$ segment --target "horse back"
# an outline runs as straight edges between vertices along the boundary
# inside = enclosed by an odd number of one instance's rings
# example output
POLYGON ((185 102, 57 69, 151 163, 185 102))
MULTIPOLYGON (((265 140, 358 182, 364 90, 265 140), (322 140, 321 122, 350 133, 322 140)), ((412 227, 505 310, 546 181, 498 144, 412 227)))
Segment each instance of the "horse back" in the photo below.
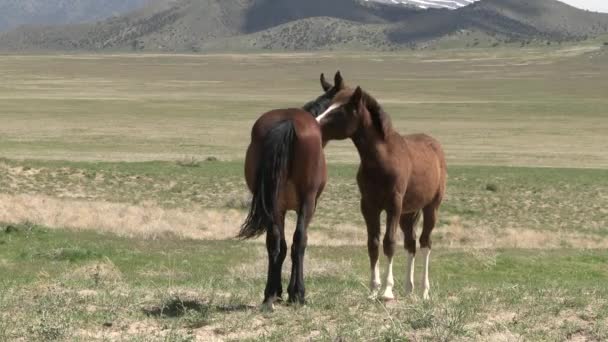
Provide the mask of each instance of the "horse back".
POLYGON ((403 139, 406 144, 410 154, 415 154, 412 156, 420 160, 421 164, 435 164, 444 169, 446 164, 445 159, 445 155, 442 147, 438 140, 426 134, 419 133, 417 134, 412 134, 403 136, 403 139))

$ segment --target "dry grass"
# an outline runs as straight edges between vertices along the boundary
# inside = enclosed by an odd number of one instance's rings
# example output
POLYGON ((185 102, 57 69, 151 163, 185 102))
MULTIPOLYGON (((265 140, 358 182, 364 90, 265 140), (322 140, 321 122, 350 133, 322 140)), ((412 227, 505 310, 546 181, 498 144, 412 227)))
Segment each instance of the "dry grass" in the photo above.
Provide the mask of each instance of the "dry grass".
POLYGON ((602 249, 608 248, 608 238, 595 236, 579 232, 567 230, 547 231, 532 229, 524 227, 506 227, 496 231, 487 229, 486 227, 463 227, 461 220, 457 215, 448 219, 448 224, 436 230, 434 237, 442 242, 438 244, 450 248, 458 248, 471 247, 481 249, 506 248, 538 249, 555 248, 582 248, 587 249, 591 248, 602 249))
MULTIPOLYGON (((14 195, 0 194, 0 222, 14 224, 31 223, 42 226, 64 228, 75 230, 89 230, 112 233, 120 236, 150 239, 161 239, 167 236, 173 236, 184 239, 219 240, 234 238, 245 216, 245 212, 229 209, 225 210, 197 208, 183 209, 167 209, 151 203, 140 205, 94 201, 86 201, 56 198, 38 195, 14 195)), ((594 249, 608 248, 608 237, 591 236, 573 231, 541 231, 523 227, 519 228, 506 228, 498 232, 479 227, 463 227, 459 216, 448 218, 448 223, 436 229, 434 236, 436 248, 465 248, 486 249, 509 248, 538 249, 563 248, 564 247, 594 249)), ((347 223, 333 226, 330 230, 309 230, 309 241, 310 245, 335 246, 365 246, 367 239, 365 227, 347 223)), ((295 224, 294 217, 288 217, 286 224, 286 234, 289 240, 295 224)), ((327 265, 318 268, 337 269, 327 265)))
MULTIPOLYGON (((399 131, 404 133, 423 131, 436 136, 445 145, 450 163, 595 167, 608 167, 607 149, 602 128, 605 122, 601 108, 605 107, 606 66, 576 63, 578 56, 589 50, 483 50, 455 51, 386 54, 333 54, 199 55, 17 56, 0 56, 0 72, 6 84, 0 91, 1 113, 4 120, 0 130, 2 155, 12 158, 139 161, 144 160, 176 160, 187 154, 201 160, 212 154, 226 160, 242 159, 251 125, 258 115, 272 108, 298 106, 319 95, 318 74, 341 69, 352 86, 359 84, 379 98, 385 105, 399 131), (501 61, 501 65, 480 68, 480 61, 501 61)), ((332 143, 326 151, 330 161, 352 162, 358 159, 350 143, 332 143)))
POLYGON ((153 204, 135 205, 94 201, 65 200, 39 195, 8 195, 0 194, 0 221, 15 224, 27 222, 50 227, 66 228, 76 230, 93 230, 113 233, 119 236, 134 237, 140 237, 148 239, 155 239, 170 235, 185 239, 228 239, 236 236, 240 224, 244 219, 243 213, 235 210, 217 210, 203 209, 197 210, 165 209, 153 204))

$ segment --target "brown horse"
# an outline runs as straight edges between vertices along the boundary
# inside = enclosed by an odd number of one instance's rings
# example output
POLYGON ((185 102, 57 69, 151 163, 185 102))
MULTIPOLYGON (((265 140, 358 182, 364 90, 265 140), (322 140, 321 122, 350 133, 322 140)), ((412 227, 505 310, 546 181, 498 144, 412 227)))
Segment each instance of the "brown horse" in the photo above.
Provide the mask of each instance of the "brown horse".
MULTIPOLYGON (((280 300, 282 294, 281 273, 287 250, 284 227, 285 211, 292 210, 297 211, 297 222, 291 251, 292 263, 292 272, 288 288, 289 302, 304 303, 305 297, 303 262, 307 241, 307 228, 315 212, 317 201, 326 183, 327 173, 320 128, 315 117, 329 106, 333 97, 343 88, 342 77, 338 71, 335 78, 335 85, 331 87, 320 97, 304 106, 306 110, 298 109, 278 109, 263 114, 254 124, 251 135, 251 142, 247 151, 245 165, 245 178, 253 197, 248 217, 242 226, 238 236, 246 239, 258 236, 266 232, 266 246, 269 258, 268 275, 263 305, 271 310, 275 300, 280 300)), ((321 74, 321 82, 324 89, 328 83, 321 74)))
POLYGON ((443 151, 438 141, 429 136, 422 134, 402 136, 393 129, 389 116, 375 99, 359 87, 355 90, 345 89, 338 93, 329 108, 317 118, 321 125, 324 140, 339 140, 350 138, 356 147, 361 159, 357 180, 361 195, 361 210, 367 226, 368 238, 367 243, 372 275, 371 280, 372 296, 376 297, 381 285, 378 264, 380 233, 380 213, 386 211, 387 220, 383 246, 384 252, 388 259, 383 298, 389 300, 394 299, 393 290, 394 283, 392 269, 393 256, 395 251, 395 235, 398 222, 405 236, 404 243, 408 253, 406 280, 406 293, 411 294, 414 288, 414 260, 416 252, 416 240, 415 225, 422 211, 424 218, 423 229, 420 239, 420 245, 424 263, 423 286, 423 298, 428 298, 430 286, 429 281, 429 261, 431 245, 431 233, 437 221, 438 209, 443 199, 446 187, 447 169, 443 151))

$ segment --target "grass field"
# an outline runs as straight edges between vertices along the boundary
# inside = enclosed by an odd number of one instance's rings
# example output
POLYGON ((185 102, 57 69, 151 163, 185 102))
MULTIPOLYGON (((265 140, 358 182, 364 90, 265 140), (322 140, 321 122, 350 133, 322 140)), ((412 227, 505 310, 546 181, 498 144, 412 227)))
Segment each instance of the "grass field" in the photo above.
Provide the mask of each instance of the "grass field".
MULTIPOLYGON (((0 162, 0 340, 211 341, 221 340, 434 341, 472 340, 493 341, 600 341, 608 339, 608 123, 607 111, 608 54, 588 46, 579 48, 468 50, 396 54, 208 55, 204 56, 144 55, 0 56, 0 162), (233 239, 244 217, 249 195, 243 180, 242 160, 251 124, 260 113, 274 107, 297 106, 319 95, 318 73, 342 70, 348 83, 362 85, 384 102, 400 132, 424 131, 437 137, 445 146, 449 164, 449 186, 434 239, 431 267, 432 300, 404 297, 405 253, 401 247, 395 264, 397 301, 388 303, 367 300, 368 266, 365 229, 359 213, 355 176, 358 158, 350 142, 332 143, 326 148, 330 179, 311 227, 306 259, 307 306, 299 307, 279 305, 273 314, 259 311, 266 271, 266 257, 262 239, 246 243, 233 239)), ((294 216, 289 216, 289 233, 293 230, 294 216)))
MULTIPOLYGON (((451 51, 403 54, 204 55, 200 56, 127 55, 107 56, 7 56, 0 59, 0 76, 4 81, 0 88, 3 122, 0 128, 0 147, 5 157, 14 158, 139 161, 215 156, 227 160, 242 160, 248 140, 248 132, 254 120, 262 113, 273 108, 300 106, 321 93, 317 78, 320 72, 333 73, 340 68, 349 84, 362 86, 382 101, 400 132, 429 132, 444 143, 451 164, 583 167, 608 167, 605 110, 607 105, 608 71, 605 53, 602 61, 589 60, 591 47, 562 49, 451 51)), ((335 144, 326 152, 331 161, 356 162, 355 152, 349 143, 335 144)))

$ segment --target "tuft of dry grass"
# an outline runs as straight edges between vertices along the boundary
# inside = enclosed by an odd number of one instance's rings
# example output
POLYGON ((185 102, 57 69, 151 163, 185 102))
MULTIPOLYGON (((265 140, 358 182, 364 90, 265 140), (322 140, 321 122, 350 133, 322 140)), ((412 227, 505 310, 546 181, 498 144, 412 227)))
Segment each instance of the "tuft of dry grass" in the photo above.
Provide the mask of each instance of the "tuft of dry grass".
POLYGON ((151 239, 158 239, 168 234, 187 239, 228 239, 236 236, 240 224, 244 219, 244 213, 234 210, 192 209, 188 210, 180 209, 166 209, 154 204, 148 203, 141 205, 135 205, 97 201, 85 201, 62 199, 39 195, 12 195, 0 194, 0 222, 12 223, 16 224, 27 222, 50 227, 65 228, 76 230, 93 230, 113 233, 119 236, 136 237, 151 239))
POLYGON ((437 245, 442 247, 459 248, 493 249, 500 248, 542 249, 559 248, 567 247, 572 248, 599 249, 608 248, 608 237, 604 237, 586 234, 581 232, 564 230, 538 230, 522 227, 506 227, 499 230, 493 230, 478 226, 470 226, 464 227, 459 216, 452 216, 447 220, 447 224, 436 229, 432 237, 438 241, 437 245))

